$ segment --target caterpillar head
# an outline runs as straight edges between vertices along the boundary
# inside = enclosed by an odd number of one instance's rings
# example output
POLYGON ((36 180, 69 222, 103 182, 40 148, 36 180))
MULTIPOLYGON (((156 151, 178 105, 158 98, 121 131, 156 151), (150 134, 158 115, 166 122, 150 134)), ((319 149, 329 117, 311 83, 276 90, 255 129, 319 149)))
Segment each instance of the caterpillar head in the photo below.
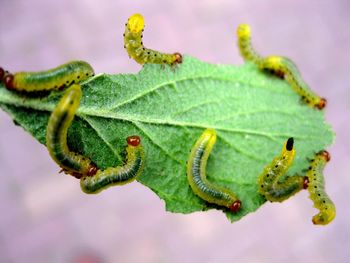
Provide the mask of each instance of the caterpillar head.
POLYGON ((330 161, 331 157, 329 152, 324 150, 320 152, 320 153, 323 159, 324 158, 328 163, 330 161))
POLYGON ((309 185, 309 178, 306 176, 304 176, 303 187, 303 189, 307 189, 309 185))
POLYGON ((293 150, 294 140, 292 136, 290 139, 289 137, 285 145, 287 151, 291 151, 293 150))
POLYGON ((321 98, 320 101, 314 106, 320 110, 322 110, 327 104, 327 100, 325 98, 321 98))
POLYGON ((236 213, 240 210, 242 205, 240 200, 238 200, 234 202, 229 208, 232 212, 236 213))
POLYGON ((14 76, 11 74, 7 74, 4 78, 4 83, 6 87, 6 88, 10 89, 14 89, 15 88, 14 83, 14 76))
POLYGON ((129 146, 133 146, 136 147, 140 145, 141 141, 140 137, 138 136, 134 136, 136 135, 127 137, 127 143, 129 146))
POLYGON ((178 64, 182 63, 182 55, 179 53, 177 52, 173 54, 175 58, 174 62, 172 63, 174 64, 178 64))
POLYGON ((142 15, 140 14, 134 14, 128 19, 127 26, 129 30, 133 33, 137 33, 141 32, 144 28, 144 19, 142 15))
POLYGON ((94 164, 91 164, 89 169, 88 172, 87 176, 93 176, 97 173, 98 169, 94 164))

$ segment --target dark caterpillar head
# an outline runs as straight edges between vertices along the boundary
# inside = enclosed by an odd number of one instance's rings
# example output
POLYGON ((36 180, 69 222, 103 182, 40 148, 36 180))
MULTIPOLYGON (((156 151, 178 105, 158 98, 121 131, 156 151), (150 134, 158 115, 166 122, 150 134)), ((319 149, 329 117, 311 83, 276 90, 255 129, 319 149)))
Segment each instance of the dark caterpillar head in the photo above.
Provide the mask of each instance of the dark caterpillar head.
POLYGON ((6 88, 10 89, 14 89, 15 88, 14 83, 14 76, 11 74, 7 74, 4 78, 4 83, 6 87, 6 88))
POLYGON ((141 144, 141 140, 139 136, 134 136, 136 135, 127 137, 127 141, 128 145, 136 147, 139 146, 140 142, 141 144))
POLYGON ((322 110, 327 104, 327 100, 325 98, 321 98, 319 103, 315 105, 317 109, 318 108, 320 110, 322 110))
POLYGON ((240 210, 242 205, 240 200, 238 200, 234 202, 229 208, 232 212, 236 213, 240 210))
POLYGON ((93 176, 97 173, 98 169, 94 164, 91 164, 87 174, 87 176, 93 176))
POLYGON ((175 59, 174 64, 178 64, 182 63, 182 55, 180 53, 176 52, 175 54, 174 52, 175 59))
POLYGON ((304 176, 303 187, 303 189, 307 189, 309 184, 309 178, 306 176, 304 176))
POLYGON ((320 153, 323 158, 328 162, 330 161, 331 157, 329 153, 330 152, 323 150, 325 151, 321 151, 320 153))
POLYGON ((287 151, 291 151, 293 148, 294 140, 292 137, 288 139, 286 143, 286 149, 287 151))

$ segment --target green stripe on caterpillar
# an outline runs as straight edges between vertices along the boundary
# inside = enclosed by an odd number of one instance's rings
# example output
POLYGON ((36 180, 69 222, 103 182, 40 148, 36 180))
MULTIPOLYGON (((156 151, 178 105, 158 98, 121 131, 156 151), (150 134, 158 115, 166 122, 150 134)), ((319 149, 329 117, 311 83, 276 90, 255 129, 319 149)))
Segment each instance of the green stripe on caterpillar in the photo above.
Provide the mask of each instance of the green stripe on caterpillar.
POLYGON ((242 56, 245 61, 249 61, 257 65, 260 69, 268 71, 277 76, 286 80, 291 86, 294 91, 301 96, 301 99, 307 104, 312 107, 315 107, 321 110, 325 107, 327 102, 325 98, 322 98, 312 91, 304 81, 301 76, 301 75, 294 62, 288 58, 279 56, 273 56, 263 57, 258 54, 253 48, 251 42, 251 31, 249 25, 245 24, 240 24, 237 30, 238 44, 242 56))
POLYGON ((137 63, 142 64, 150 63, 157 64, 164 64, 173 65, 178 64, 182 62, 182 55, 179 53, 168 54, 149 49, 144 47, 142 40, 142 35, 144 28, 144 17, 140 14, 133 14, 128 20, 125 26, 124 41, 124 46, 129 56, 134 59, 137 63))
POLYGON ((63 96, 51 114, 47 127, 46 140, 46 145, 50 155, 55 162, 67 173, 71 174, 79 179, 83 175, 93 176, 97 171, 96 166, 87 158, 69 150, 67 143, 67 132, 74 118, 76 112, 80 104, 82 93, 80 85, 75 84, 66 90, 63 96))
POLYGON ((90 65, 86 62, 82 61, 72 61, 67 63, 46 71, 34 72, 20 72, 13 74, 8 74, 4 77, 4 81, 5 85, 8 89, 13 89, 19 91, 33 92, 44 91, 55 89, 65 86, 69 86, 74 83, 78 83, 94 75, 94 71, 90 65))
POLYGON ((88 176, 80 178, 80 184, 82 191, 88 194, 95 194, 111 186, 118 185, 122 185, 130 182, 136 179, 141 173, 143 169, 144 163, 144 153, 143 148, 141 144, 141 139, 137 136, 131 136, 127 138, 127 146, 126 150, 127 154, 126 158, 126 162, 123 166, 113 167, 108 168, 105 170, 98 170, 94 176, 88 176))
POLYGON ((187 164, 187 175, 188 181, 194 193, 207 202, 216 204, 220 206, 224 206, 228 208, 233 212, 238 212, 241 207, 241 202, 233 192, 226 188, 219 186, 213 184, 208 181, 206 177, 206 167, 208 158, 216 141, 216 134, 215 130, 211 129, 206 129, 197 141, 193 147, 189 156, 187 164))
POLYGON ((265 167, 262 173, 258 179, 259 193, 265 197, 268 200, 272 202, 281 202, 287 199, 295 194, 301 190, 307 188, 307 179, 299 175, 288 177, 282 181, 281 180, 292 163, 295 155, 294 141, 293 138, 289 138, 284 145, 281 154, 273 159, 273 160, 269 165, 265 167))
POLYGON ((312 221, 314 224, 321 225, 326 225, 334 219, 336 215, 336 209, 334 204, 325 191, 325 185, 323 173, 324 168, 326 164, 330 159, 330 154, 326 151, 320 151, 311 162, 307 175, 308 179, 309 179, 308 190, 310 194, 310 198, 313 202, 315 208, 319 209, 319 213, 312 217, 312 221))

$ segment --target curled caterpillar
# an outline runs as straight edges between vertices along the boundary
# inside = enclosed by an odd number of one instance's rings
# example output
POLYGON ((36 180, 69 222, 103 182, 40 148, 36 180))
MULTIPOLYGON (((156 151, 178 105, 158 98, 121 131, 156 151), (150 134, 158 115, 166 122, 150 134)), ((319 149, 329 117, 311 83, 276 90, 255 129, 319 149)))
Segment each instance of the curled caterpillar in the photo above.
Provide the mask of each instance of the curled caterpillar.
POLYGON ((206 177, 206 167, 208 158, 216 141, 216 134, 215 130, 211 129, 206 129, 197 141, 193 147, 188 160, 187 165, 187 175, 188 181, 194 193, 207 202, 212 203, 229 208, 233 212, 238 212, 241 207, 241 202, 233 192, 226 188, 215 185, 209 182, 206 177))
POLYGON ((20 72, 13 74, 8 74, 4 77, 4 81, 5 85, 8 89, 13 89, 19 91, 33 92, 44 91, 55 89, 65 86, 69 86, 74 83, 78 83, 94 75, 94 72, 92 68, 87 62, 81 61, 73 61, 68 63, 67 63, 50 70, 38 72, 20 72))
POLYGON ((264 196, 268 200, 272 202, 281 202, 287 199, 301 190, 307 188, 307 178, 298 175, 294 176, 288 177, 281 182, 281 179, 288 169, 292 163, 295 155, 294 141, 293 138, 289 138, 284 145, 281 153, 278 157, 274 158, 272 162, 264 168, 264 170, 258 179, 259 193, 264 196))
POLYGON ((82 191, 88 194, 93 194, 98 193, 103 190, 111 186, 116 185, 122 185, 130 182, 136 179, 141 173, 143 169, 144 163, 144 155, 143 148, 141 144, 141 139, 137 136, 131 136, 127 138, 127 146, 126 150, 127 154, 126 158, 126 162, 123 166, 113 167, 108 168, 105 170, 98 170, 94 176, 85 176, 80 179, 80 184, 82 191))
POLYGON ((312 221, 314 224, 321 225, 325 225, 331 222, 335 217, 336 213, 336 209, 334 204, 325 191, 325 185, 323 173, 324 168, 326 164, 330 159, 330 154, 326 151, 320 151, 315 157, 312 161, 308 171, 307 176, 309 180, 308 190, 310 194, 310 198, 313 202, 315 208, 319 209, 319 213, 312 217, 312 221))
POLYGON ((148 63, 159 64, 164 64, 173 65, 178 64, 182 62, 182 55, 179 53, 168 54, 149 49, 144 47, 142 40, 142 35, 144 28, 144 17, 140 14, 133 14, 128 20, 125 27, 124 40, 124 46, 128 53, 130 57, 134 59, 137 63, 142 64, 148 63))
POLYGON ((301 75, 294 62, 288 58, 279 56, 275 56, 263 57, 258 54, 253 48, 251 42, 251 31, 249 25, 245 24, 240 24, 237 30, 238 44, 242 56, 245 61, 249 61, 257 65, 260 69, 268 71, 277 76, 286 80, 291 86, 294 91, 301 96, 301 99, 307 104, 312 107, 315 107, 321 110, 326 106, 327 102, 325 98, 322 98, 312 91, 304 81, 301 76, 301 75))
POLYGON ((49 119, 46 136, 46 145, 50 155, 53 159, 65 172, 69 173, 78 178, 79 178, 83 175, 92 176, 97 172, 96 166, 87 158, 69 150, 67 143, 67 132, 74 118, 76 112, 80 104, 82 93, 80 85, 76 84, 67 89, 52 113, 49 119))

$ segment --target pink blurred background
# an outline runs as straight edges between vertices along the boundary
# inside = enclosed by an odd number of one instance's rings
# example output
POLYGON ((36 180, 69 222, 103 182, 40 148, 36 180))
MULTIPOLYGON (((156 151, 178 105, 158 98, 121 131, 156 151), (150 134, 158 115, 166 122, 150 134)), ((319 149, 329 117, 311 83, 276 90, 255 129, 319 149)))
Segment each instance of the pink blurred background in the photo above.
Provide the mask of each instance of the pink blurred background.
POLYGON ((281 204, 266 204, 256 212, 247 216, 237 223, 231 224, 221 212, 215 211, 185 215, 165 212, 164 203, 148 189, 138 183, 113 188, 95 196, 89 196, 82 193, 75 179, 58 173, 58 167, 49 157, 46 149, 13 123, 4 112, 0 110, 0 212, 0 262, 83 262, 83 256, 99 262, 316 262, 350 262, 350 214, 348 205, 350 185, 349 138, 350 80, 350 0, 240 1, 235 0, 169 1, 63 0, 57 1, 35 0, 0 0, 0 64, 11 71, 27 70, 32 71, 51 68, 73 59, 87 60, 97 72, 118 73, 137 72, 141 67, 128 58, 123 46, 124 23, 131 14, 139 12, 146 18, 145 45, 152 48, 167 51, 179 51, 212 63, 241 64, 235 38, 235 29, 239 23, 249 23, 253 31, 254 44, 261 54, 282 54, 291 58, 296 62, 305 79, 316 92, 328 99, 326 114, 327 119, 337 133, 336 143, 329 149, 333 157, 325 171, 328 191, 337 206, 337 217, 329 226, 321 227, 311 225, 311 217, 316 213, 306 191, 281 204))

